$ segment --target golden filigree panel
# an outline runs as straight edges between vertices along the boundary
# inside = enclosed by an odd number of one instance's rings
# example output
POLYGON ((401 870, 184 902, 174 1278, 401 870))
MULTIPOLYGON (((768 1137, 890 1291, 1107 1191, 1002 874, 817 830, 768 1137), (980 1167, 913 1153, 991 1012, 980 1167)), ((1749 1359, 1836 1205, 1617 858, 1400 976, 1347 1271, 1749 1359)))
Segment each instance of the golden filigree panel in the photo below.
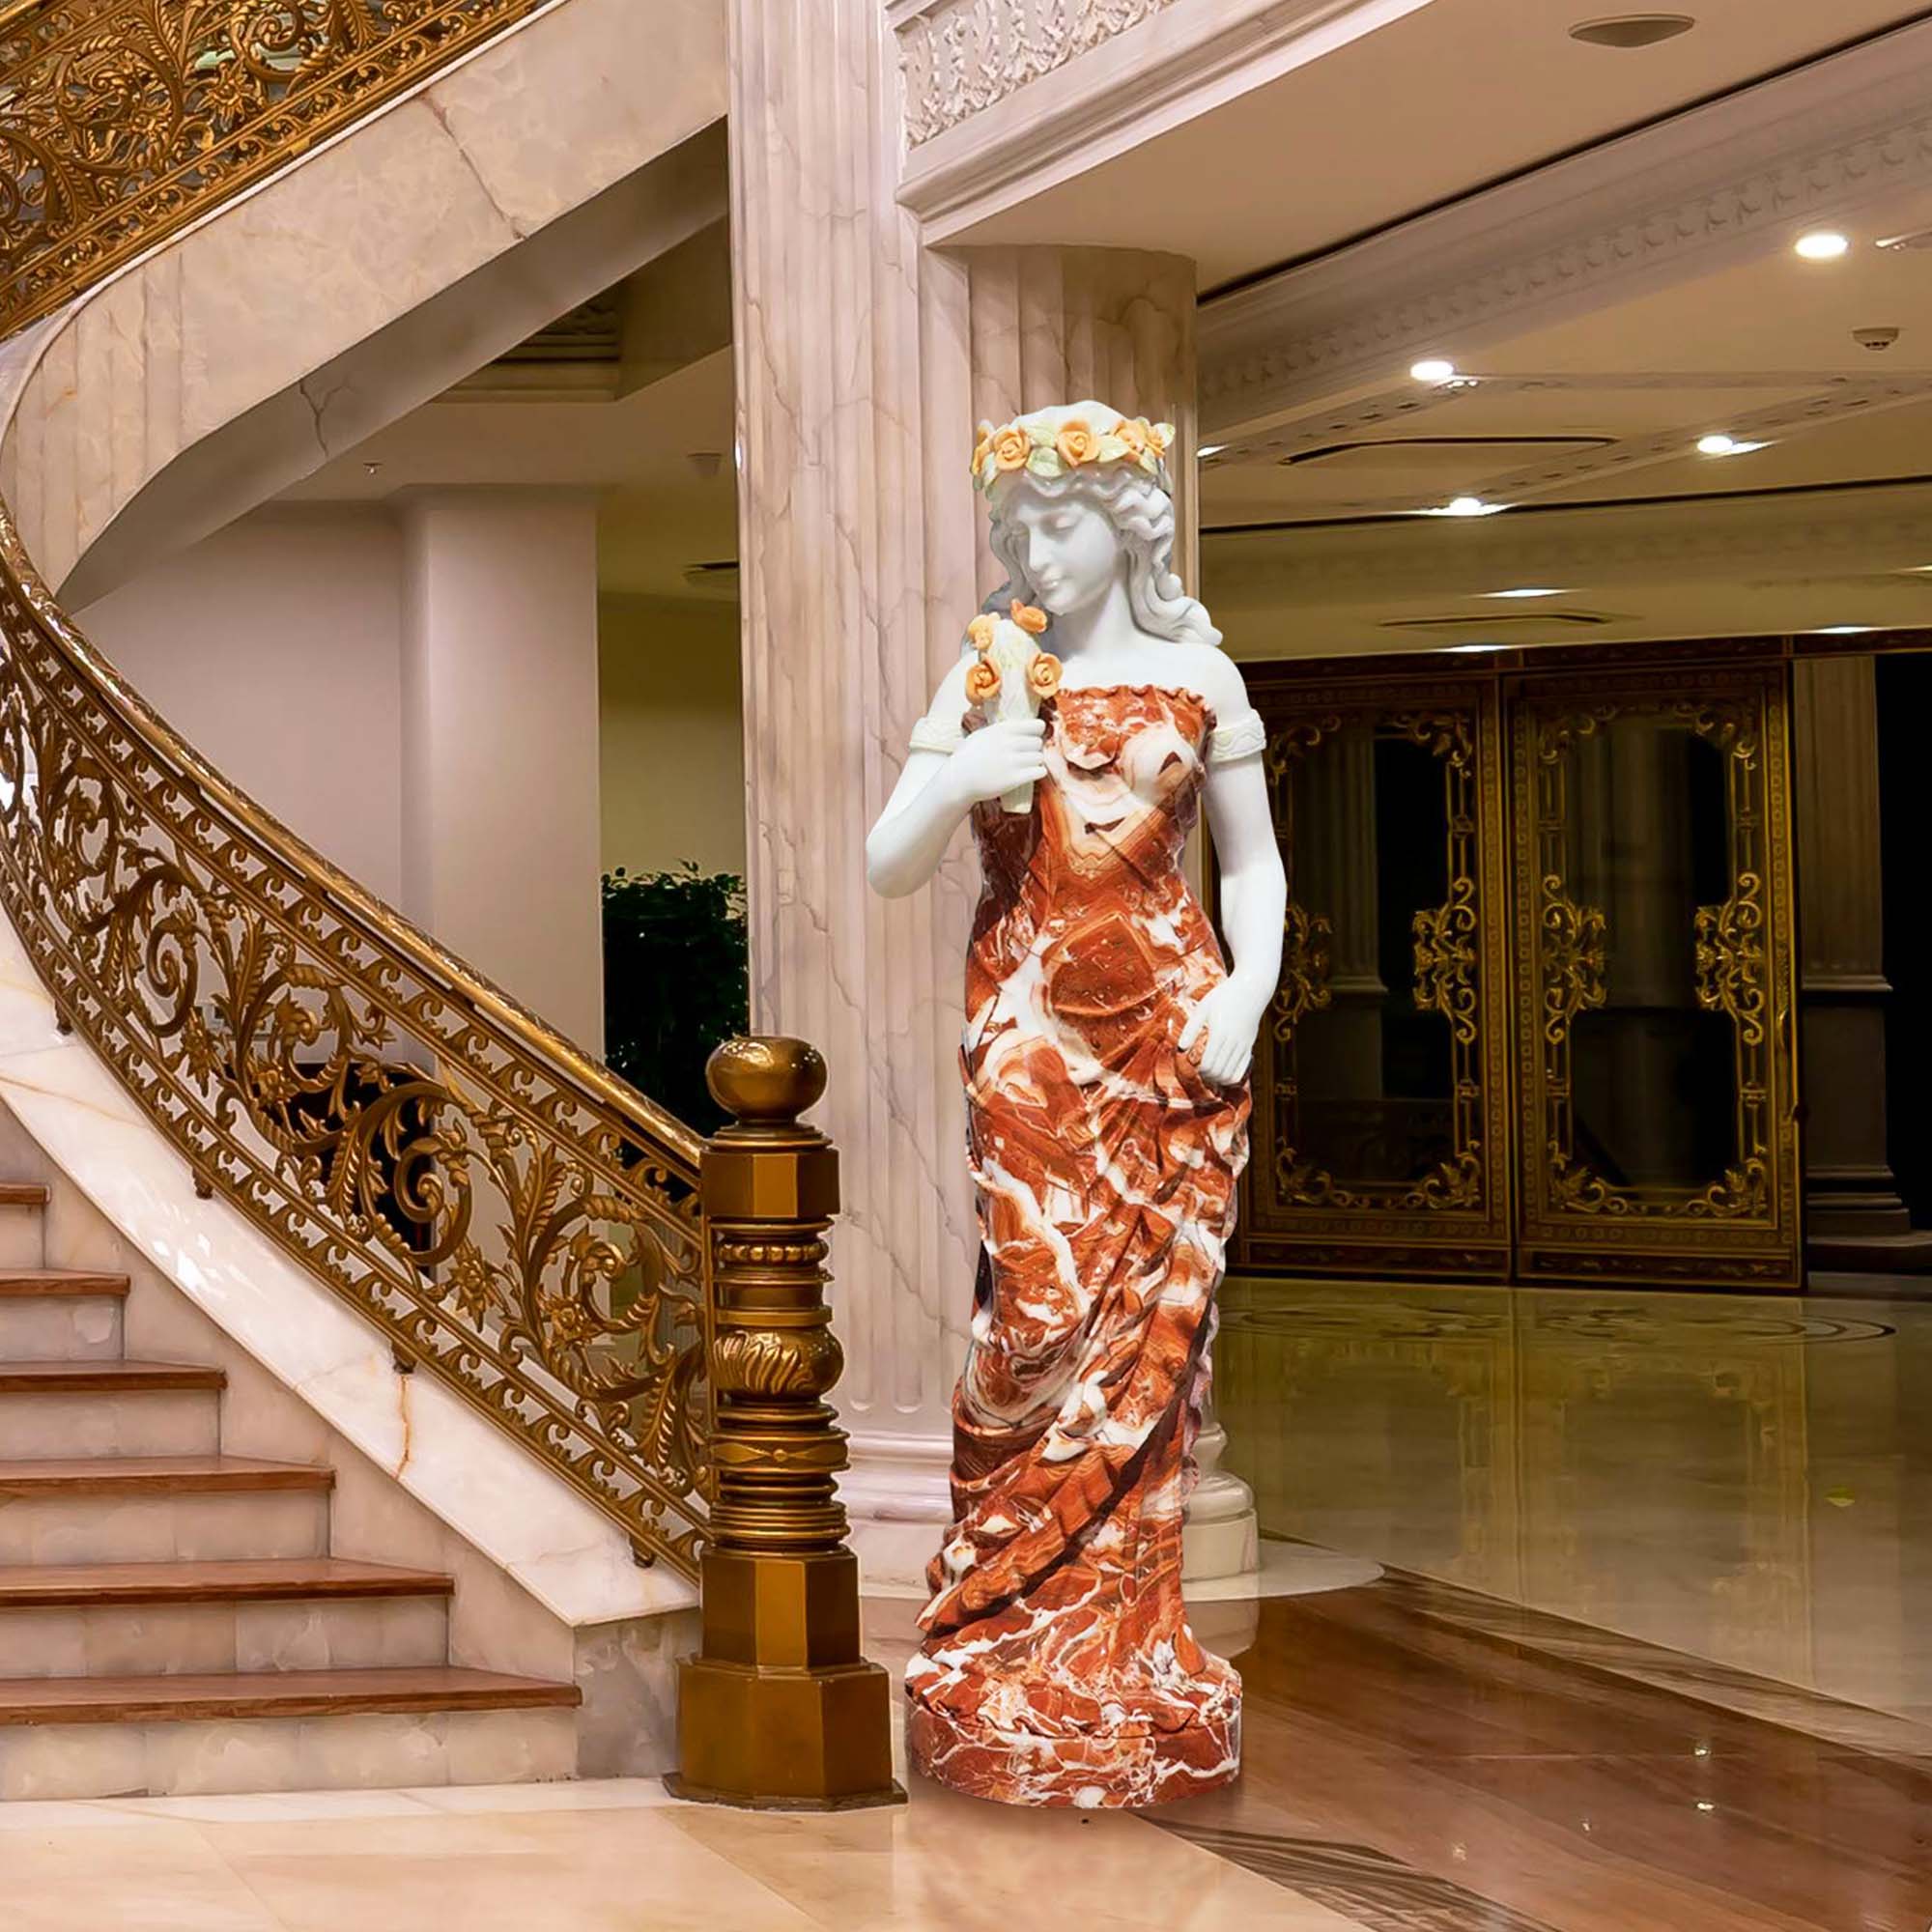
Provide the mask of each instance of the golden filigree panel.
POLYGON ((1534 1272, 1796 1282, 1797 1276, 1797 1158, 1792 1068, 1776 1015, 1792 1001, 1790 854, 1782 667, 1618 678, 1585 671, 1522 680, 1514 721, 1516 921, 1524 970, 1540 1003, 1541 1027, 1520 1039, 1523 1249, 1534 1272), (1662 957, 1683 955, 1682 985, 1644 994, 1729 1020, 1730 1156, 1694 1183, 1620 1177, 1582 1142, 1575 1052, 1578 1018, 1605 1010, 1620 943, 1662 957), (1631 814, 1662 810, 1693 813, 1727 883, 1723 899, 1686 910, 1682 934, 1660 934, 1666 900, 1660 891, 1625 909, 1641 930, 1620 934, 1614 910, 1578 900, 1571 874, 1578 840, 1635 855, 1640 838, 1631 814), (1614 734, 1635 727, 1667 741, 1707 746, 1722 775, 1703 804, 1617 792, 1615 760, 1599 769, 1598 796, 1586 804, 1576 795, 1583 746, 1607 753, 1614 734))
POLYGON ((401 1360, 435 1372, 625 1525, 639 1554, 694 1574, 707 1489, 706 1292, 696 1137, 329 867, 212 770, 130 692, 56 610, 0 513, 0 899, 64 1016, 96 1048, 195 1174, 390 1335, 401 1360))
POLYGON ((33 0, 0 11, 0 335, 49 312, 118 268, 542 6, 548 0, 33 0))
POLYGON ((1264 761, 1290 889, 1282 979, 1256 1065, 1254 1158, 1236 1237, 1236 1266, 1375 1266, 1399 1250, 1406 1266, 1498 1273, 1506 1264, 1507 1198, 1497 1164, 1506 1140, 1505 1044, 1490 1014, 1504 980, 1502 924, 1493 915, 1501 812, 1498 738, 1482 721, 1489 701, 1466 687, 1301 682, 1287 666, 1250 680, 1269 733, 1264 761), (1410 958, 1409 986, 1383 988, 1356 917, 1350 918, 1346 963, 1337 960, 1349 895, 1378 894, 1377 865, 1402 845, 1396 828, 1377 828, 1372 798, 1348 790, 1347 810, 1365 822, 1337 831, 1345 801, 1338 791, 1317 799, 1297 825, 1297 790, 1331 779, 1337 760, 1355 768, 1339 784, 1373 790, 1375 745, 1414 748, 1432 769, 1429 841, 1441 840, 1426 903, 1409 898, 1399 915, 1410 958), (1307 1093, 1310 1022, 1334 1027, 1328 1038, 1372 1040, 1402 1008, 1439 1022, 1440 1086, 1411 1099, 1397 1092, 1337 1102, 1331 1093, 1307 1093), (1305 1131, 1311 1103, 1336 1124, 1329 1151, 1317 1155, 1305 1131), (1332 1150, 1336 1134, 1365 1151, 1360 1165, 1332 1150))

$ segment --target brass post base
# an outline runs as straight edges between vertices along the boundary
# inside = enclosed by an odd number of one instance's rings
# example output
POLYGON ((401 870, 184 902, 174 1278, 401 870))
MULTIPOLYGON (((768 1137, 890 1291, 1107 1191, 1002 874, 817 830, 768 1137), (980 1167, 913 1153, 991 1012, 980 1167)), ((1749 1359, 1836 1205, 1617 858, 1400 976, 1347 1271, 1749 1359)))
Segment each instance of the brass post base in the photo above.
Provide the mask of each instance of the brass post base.
POLYGON ((715 1407, 710 1447, 715 1485, 701 1564, 701 1653, 679 1665, 679 1770, 665 1781, 673 1796, 750 1808, 833 1809, 904 1802, 893 1776, 890 1679, 862 1656, 857 1560, 843 1543, 847 1525, 835 1480, 846 1463, 844 1436, 825 1397, 843 1362, 825 1301, 825 1236, 838 1206, 838 1154, 824 1136, 799 1120, 825 1092, 824 1062, 804 1042, 781 1037, 739 1039, 718 1048, 706 1069, 713 1095, 734 1121, 707 1144, 700 1181, 709 1250, 710 1320, 706 1365, 715 1407))
POLYGON ((775 1668, 693 1658, 680 1664, 680 1772, 666 1777, 666 1788, 679 1798, 752 1808, 839 1809, 905 1803, 906 1793, 893 1778, 890 1740, 891 1681, 885 1669, 866 1662, 817 1668, 775 1668))

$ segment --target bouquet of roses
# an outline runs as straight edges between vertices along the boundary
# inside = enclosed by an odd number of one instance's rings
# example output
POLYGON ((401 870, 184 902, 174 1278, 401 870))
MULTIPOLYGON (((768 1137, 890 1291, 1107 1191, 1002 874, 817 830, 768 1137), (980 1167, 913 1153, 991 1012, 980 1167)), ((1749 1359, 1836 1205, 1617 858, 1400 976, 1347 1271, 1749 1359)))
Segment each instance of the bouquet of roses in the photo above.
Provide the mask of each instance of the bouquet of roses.
MULTIPOLYGON (((1050 620, 1042 611, 1014 599, 1008 619, 983 611, 968 625, 968 637, 980 656, 967 671, 965 688, 968 698, 978 704, 988 723, 1037 716, 1041 703, 1060 688, 1062 661, 1037 644, 1050 620)), ((1008 813, 1020 814, 1031 810, 1035 785, 1030 781, 1002 795, 1001 805, 1008 813)))

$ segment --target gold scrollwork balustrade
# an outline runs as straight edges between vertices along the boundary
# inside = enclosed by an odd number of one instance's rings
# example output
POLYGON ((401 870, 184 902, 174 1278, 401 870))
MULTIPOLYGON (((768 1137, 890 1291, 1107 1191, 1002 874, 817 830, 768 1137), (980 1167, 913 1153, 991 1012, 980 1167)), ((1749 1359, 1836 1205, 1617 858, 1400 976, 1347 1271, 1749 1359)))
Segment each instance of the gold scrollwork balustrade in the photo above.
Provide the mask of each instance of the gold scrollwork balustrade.
POLYGON ((63 1016, 99 1052, 196 1175, 389 1334, 401 1364, 432 1370, 621 1522, 639 1554, 695 1576, 709 1490, 705 1226, 699 1191, 700 1138, 478 977, 297 839, 206 763, 130 691, 56 608, 0 511, 0 901, 63 1016))
POLYGON ((50 312, 113 270, 546 4, 550 0, 0 0, 0 336, 50 312))

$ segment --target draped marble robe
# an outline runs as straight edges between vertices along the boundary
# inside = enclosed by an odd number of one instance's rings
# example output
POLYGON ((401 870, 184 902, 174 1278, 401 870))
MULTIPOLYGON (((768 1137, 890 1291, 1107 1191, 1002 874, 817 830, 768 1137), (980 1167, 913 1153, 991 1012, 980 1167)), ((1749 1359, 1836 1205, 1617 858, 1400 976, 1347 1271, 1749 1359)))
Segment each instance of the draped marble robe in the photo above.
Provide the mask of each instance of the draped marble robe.
POLYGON ((953 1523, 930 1570, 923 1647, 908 1668, 909 1749, 918 1770, 957 1790, 1009 1803, 1136 1807, 1192 1796, 1238 1773, 1240 1685, 1236 1671, 1194 1640, 1180 1597, 1181 1531, 1225 1249, 1247 1149, 1248 1091, 1209 1084, 1177 1042, 1190 1009, 1227 974, 1217 940, 1180 867, 1208 760, 1258 751, 1262 724, 1253 713, 1220 727, 1204 698, 1179 687, 1103 685, 1064 689, 1044 706, 1048 774, 1024 815, 982 803, 972 816, 985 878, 969 954, 963 1065, 982 1248, 970 1353, 954 1401, 953 1523))

